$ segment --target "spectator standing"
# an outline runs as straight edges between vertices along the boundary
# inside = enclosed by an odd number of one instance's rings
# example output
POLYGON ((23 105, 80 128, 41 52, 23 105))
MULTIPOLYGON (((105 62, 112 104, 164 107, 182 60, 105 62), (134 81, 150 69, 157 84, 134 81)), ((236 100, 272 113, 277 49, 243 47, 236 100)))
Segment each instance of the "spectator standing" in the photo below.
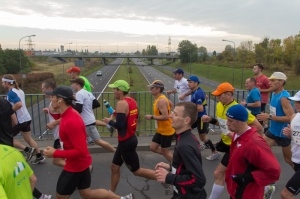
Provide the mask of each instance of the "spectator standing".
POLYGON ((206 199, 207 194, 204 188, 206 183, 206 179, 202 167, 202 160, 201 153, 199 149, 199 143, 197 139, 191 131, 191 126, 196 122, 198 113, 197 108, 194 103, 188 102, 179 102, 175 107, 173 112, 170 115, 172 122, 172 126, 175 128, 177 136, 177 140, 174 151, 172 164, 167 164, 163 162, 157 164, 155 168, 156 169, 155 173, 157 181, 174 185, 173 192, 173 198, 189 198, 206 199))
POLYGON ((138 155, 136 151, 138 140, 135 134, 137 125, 138 113, 138 109, 136 101, 132 98, 128 96, 130 88, 129 84, 123 80, 118 80, 111 84, 107 85, 113 89, 114 95, 118 101, 115 109, 115 113, 109 118, 104 118, 103 121, 108 124, 117 129, 118 135, 118 145, 115 153, 113 159, 111 167, 111 182, 110 191, 115 192, 120 179, 120 168, 124 162, 128 169, 135 175, 154 180, 156 179, 154 171, 149 169, 141 168, 139 163, 139 159, 138 155))
POLYGON ((230 156, 228 166, 226 172, 226 183, 228 192, 232 199, 243 199, 264 198, 264 187, 269 184, 278 180, 280 175, 280 165, 277 159, 266 142, 259 134, 255 128, 249 127, 247 123, 248 117, 248 112, 242 105, 238 104, 232 106, 228 109, 226 114, 227 118, 227 125, 229 130, 234 133, 232 137, 232 143, 230 147, 230 156))
POLYGON ((291 145, 292 157, 291 159, 293 163, 293 168, 295 171, 294 175, 293 175, 287 183, 284 189, 282 190, 281 195, 282 199, 292 199, 297 195, 300 193, 300 127, 300 95, 300 91, 298 91, 293 97, 289 97, 290 100, 294 101, 294 105, 296 110, 296 114, 293 114, 290 126, 284 128, 283 130, 283 134, 289 138, 291 138, 291 145))
POLYGON ((199 86, 200 82, 199 78, 196 76, 190 76, 188 80, 189 89, 192 91, 191 96, 191 102, 195 103, 197 107, 198 115, 196 122, 192 125, 192 129, 197 128, 200 140, 205 143, 204 144, 204 148, 205 146, 210 149, 211 149, 212 154, 205 158, 208 160, 214 160, 220 156, 219 152, 216 151, 215 147, 209 138, 207 138, 207 135, 209 131, 209 123, 207 122, 202 122, 201 117, 202 119, 202 116, 207 114, 206 109, 207 102, 206 101, 206 95, 204 91, 199 86))
POLYGON ((131 194, 124 197, 118 196, 111 192, 104 189, 90 189, 91 181, 91 176, 89 166, 91 165, 92 159, 89 153, 86 141, 86 132, 84 123, 81 117, 77 111, 71 107, 73 99, 75 101, 71 88, 64 86, 58 86, 50 93, 52 106, 56 109, 60 109, 61 113, 61 119, 59 129, 59 134, 63 149, 55 149, 49 146, 44 150, 44 154, 49 158, 62 158, 66 159, 66 163, 60 175, 57 183, 56 192, 57 192, 56 196, 58 199, 63 198, 69 198, 77 188, 82 198, 111 198, 120 199, 132 198, 131 194))
POLYGON ((174 85, 174 89, 170 90, 167 91, 167 94, 173 94, 177 93, 179 101, 179 102, 184 101, 190 101, 190 91, 188 85, 187 79, 184 76, 184 72, 183 70, 179 68, 174 71, 173 74, 175 81, 174 85))
POLYGON ((28 162, 31 158, 35 149, 36 153, 36 159, 30 163, 34 164, 38 164, 41 163, 45 161, 45 158, 41 153, 36 142, 31 136, 31 131, 30 127, 31 121, 31 117, 27 109, 25 101, 25 95, 23 91, 19 88, 17 83, 13 75, 7 74, 3 75, 2 82, 4 89, 8 90, 7 96, 7 100, 11 103, 12 107, 12 108, 16 113, 18 121, 17 125, 13 126, 13 135, 15 136, 21 132, 22 135, 25 140, 29 145, 31 147, 27 147, 20 143, 18 140, 14 139, 14 146, 23 150, 24 150, 27 155, 27 160, 28 162))

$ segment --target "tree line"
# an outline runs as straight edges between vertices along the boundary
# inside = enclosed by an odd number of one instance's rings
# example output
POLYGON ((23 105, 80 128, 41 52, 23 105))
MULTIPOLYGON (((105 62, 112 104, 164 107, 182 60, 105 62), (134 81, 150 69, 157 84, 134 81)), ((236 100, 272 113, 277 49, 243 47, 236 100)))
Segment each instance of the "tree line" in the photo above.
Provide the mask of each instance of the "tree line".
POLYGON ((215 50, 210 56, 207 51, 206 47, 203 46, 197 47, 197 45, 188 40, 184 40, 179 43, 178 48, 179 55, 181 63, 196 62, 202 62, 216 64, 232 65, 235 63, 239 63, 234 67, 245 66, 252 66, 256 63, 261 63, 269 69, 282 71, 287 69, 292 70, 295 74, 300 75, 300 34, 296 34, 296 35, 288 37, 282 40, 280 39, 275 39, 265 38, 260 42, 254 45, 253 41, 242 41, 236 49, 230 45, 226 45, 224 50, 218 54, 215 50))

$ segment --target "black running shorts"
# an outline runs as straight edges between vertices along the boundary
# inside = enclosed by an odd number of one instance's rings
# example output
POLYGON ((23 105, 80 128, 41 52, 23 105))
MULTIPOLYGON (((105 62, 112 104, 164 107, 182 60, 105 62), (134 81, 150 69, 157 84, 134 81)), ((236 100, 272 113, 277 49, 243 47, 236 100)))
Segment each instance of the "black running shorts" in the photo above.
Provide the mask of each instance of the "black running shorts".
POLYGON ((88 168, 83 171, 79 172, 70 172, 63 170, 60 175, 57 183, 56 192, 60 195, 71 195, 76 189, 81 190, 89 188, 91 184, 91 176, 89 168, 88 168))
POLYGON ((132 137, 124 141, 120 141, 117 148, 115 153, 113 159, 112 163, 116 165, 120 166, 124 163, 131 172, 133 172, 137 171, 140 167, 138 154, 137 154, 136 150, 138 142, 137 138, 136 136, 132 136, 132 137))

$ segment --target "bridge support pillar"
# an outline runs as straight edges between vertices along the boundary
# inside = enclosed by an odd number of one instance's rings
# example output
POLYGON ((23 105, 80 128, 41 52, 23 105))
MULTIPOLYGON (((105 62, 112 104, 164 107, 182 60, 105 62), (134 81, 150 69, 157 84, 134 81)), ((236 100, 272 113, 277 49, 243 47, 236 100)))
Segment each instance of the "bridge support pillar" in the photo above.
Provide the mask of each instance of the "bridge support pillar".
POLYGON ((151 58, 150 61, 151 61, 150 65, 153 65, 153 58, 151 58))
POLYGON ((127 58, 127 65, 129 65, 130 59, 131 58, 127 58))
POLYGON ((106 60, 104 56, 102 59, 104 65, 106 65, 106 60))

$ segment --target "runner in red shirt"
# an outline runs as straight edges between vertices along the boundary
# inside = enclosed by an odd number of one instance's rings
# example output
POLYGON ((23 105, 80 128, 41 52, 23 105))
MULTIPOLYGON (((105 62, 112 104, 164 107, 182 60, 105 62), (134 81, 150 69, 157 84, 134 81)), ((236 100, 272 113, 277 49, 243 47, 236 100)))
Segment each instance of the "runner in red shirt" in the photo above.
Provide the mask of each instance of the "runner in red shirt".
POLYGON ((269 98, 269 94, 271 91, 268 77, 261 72, 265 69, 264 68, 262 64, 257 64, 253 66, 254 79, 255 77, 256 81, 256 87, 260 90, 261 96, 261 112, 265 112, 265 107, 268 102, 269 98))
POLYGON ((108 118, 104 118, 103 121, 107 123, 117 130, 118 134, 118 145, 112 162, 111 171, 111 185, 110 190, 115 192, 120 178, 120 168, 124 162, 127 167, 134 175, 143 177, 149 179, 156 180, 155 174, 154 170, 142 168, 140 167, 138 155, 136 151, 138 140, 135 134, 136 129, 137 125, 138 113, 138 109, 136 101, 132 98, 127 96, 130 89, 129 85, 126 81, 122 80, 118 80, 113 84, 107 85, 111 88, 113 88, 114 95, 118 102, 117 102, 115 114, 108 118))
POLYGON ((74 99, 72 89, 66 86, 60 86, 55 88, 52 92, 46 93, 52 96, 51 101, 53 108, 61 110, 61 118, 59 130, 59 134, 62 149, 55 149, 49 146, 44 150, 44 154, 49 158, 65 158, 66 163, 60 175, 57 183, 56 192, 57 192, 56 196, 58 199, 65 198, 69 198, 74 191, 78 189, 82 198, 102 198, 129 199, 133 198, 132 194, 122 197, 116 195, 112 192, 102 189, 95 189, 93 191, 90 187, 91 183, 91 176, 89 166, 91 165, 92 159, 87 147, 85 125, 79 113, 74 109, 71 106, 74 99))

